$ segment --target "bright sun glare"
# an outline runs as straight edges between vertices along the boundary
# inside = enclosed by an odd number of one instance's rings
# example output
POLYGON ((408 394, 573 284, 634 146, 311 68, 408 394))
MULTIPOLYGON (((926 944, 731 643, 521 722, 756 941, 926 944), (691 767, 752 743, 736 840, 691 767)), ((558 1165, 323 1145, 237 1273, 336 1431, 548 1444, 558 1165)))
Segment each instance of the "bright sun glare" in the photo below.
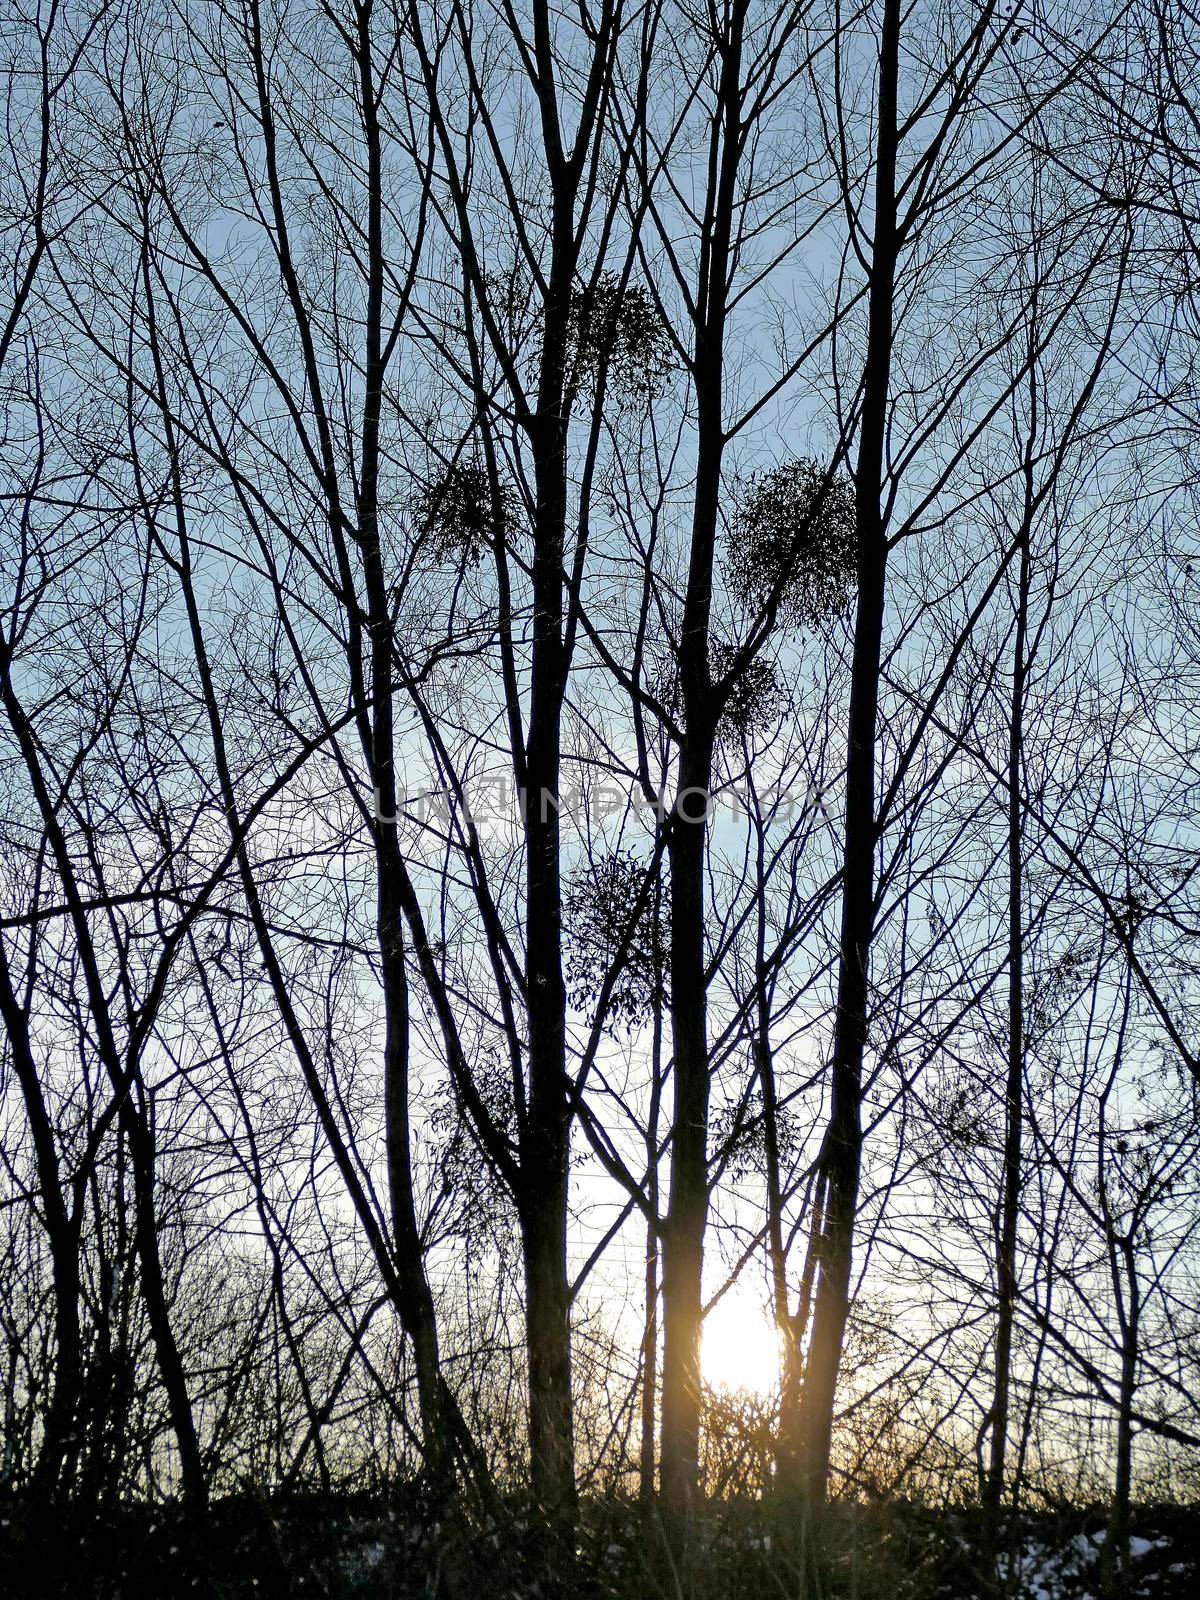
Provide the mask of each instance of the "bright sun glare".
POLYGON ((780 1373, 780 1347, 778 1331, 770 1315, 754 1297, 733 1289, 710 1310, 703 1325, 701 1359, 703 1378, 714 1388, 762 1396, 768 1394, 778 1382, 780 1373))

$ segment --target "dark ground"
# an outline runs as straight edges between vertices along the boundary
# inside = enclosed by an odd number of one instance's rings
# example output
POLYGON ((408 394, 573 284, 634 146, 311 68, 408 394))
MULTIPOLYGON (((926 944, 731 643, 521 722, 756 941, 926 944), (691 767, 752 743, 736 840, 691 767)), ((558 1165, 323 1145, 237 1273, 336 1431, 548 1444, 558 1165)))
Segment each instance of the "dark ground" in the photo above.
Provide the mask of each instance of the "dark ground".
POLYGON ((513 1507, 491 1528, 471 1527, 406 1490, 389 1502, 363 1497, 228 1498, 215 1502, 199 1531, 173 1505, 128 1505, 99 1518, 78 1506, 38 1517, 15 1501, 0 1505, 0 1595, 18 1600, 168 1600, 190 1595, 220 1600, 519 1600, 752 1600, 772 1596, 819 1600, 1099 1600, 1105 1589, 1122 1600, 1183 1600, 1196 1594, 1200 1560, 1200 1510, 1175 1506, 1140 1507, 1134 1516, 1129 1573, 1123 1586, 1101 1570, 1105 1513, 1081 1508, 1026 1516, 1009 1528, 1000 1560, 984 1558, 984 1525, 977 1509, 931 1509, 904 1503, 832 1506, 810 1525, 798 1527, 756 1502, 715 1507, 698 1530, 686 1570, 671 1558, 655 1518, 616 1500, 590 1500, 581 1507, 575 1552, 551 1553, 542 1527, 513 1507))

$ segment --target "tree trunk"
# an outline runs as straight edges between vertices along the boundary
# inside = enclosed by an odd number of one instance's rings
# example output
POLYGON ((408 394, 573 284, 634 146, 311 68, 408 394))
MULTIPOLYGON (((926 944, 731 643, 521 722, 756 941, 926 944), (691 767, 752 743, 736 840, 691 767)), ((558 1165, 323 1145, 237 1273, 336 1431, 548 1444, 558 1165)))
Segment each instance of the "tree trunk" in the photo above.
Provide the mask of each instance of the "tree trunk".
POLYGON ((575 1491, 570 1352, 569 1297, 566 1263, 566 1167, 560 1159, 556 1169, 549 1162, 544 1182, 528 1184, 521 1220, 526 1296, 526 1333, 529 1393, 530 1485, 535 1505, 545 1517, 565 1528, 573 1513, 575 1491))
POLYGON ((1010 1396, 1012 1336, 1016 1295, 1016 1255, 1021 1179, 1022 1098, 1024 1054, 1023 949, 1022 897, 1023 891, 1021 768, 1030 574, 1028 526, 1021 547, 1008 754, 1008 1052, 1005 1103, 1005 1132, 1000 1223, 997 1242, 998 1297, 989 1465, 985 1487, 985 1504, 990 1510, 993 1534, 1004 1488, 1010 1396))
POLYGON ((142 1292, 153 1344, 179 1451, 183 1494, 194 1514, 202 1513, 208 1501, 202 1463, 181 1357, 170 1321, 155 1210, 155 1150, 149 1122, 149 1103, 141 1077, 136 1044, 132 1045, 127 1059, 122 1058, 76 871, 58 813, 41 768, 37 740, 7 672, 0 676, 0 693, 32 787, 34 800, 53 855, 70 917, 96 1035, 97 1052, 116 1104, 118 1124, 127 1142, 133 1179, 134 1235, 142 1292))
POLYGON ((570 1335, 570 1303, 566 1253, 570 1118, 566 1092, 565 985, 563 974, 560 802, 561 719, 567 669, 563 636, 567 437, 563 405, 566 330, 574 255, 569 208, 558 211, 559 232, 546 306, 545 338, 535 439, 536 493, 533 568, 533 638, 531 658, 529 726, 525 752, 522 801, 526 854, 526 963, 529 1081, 528 1115, 521 1143, 521 1179, 517 1198, 525 1255, 530 1471, 534 1502, 548 1514, 570 1516, 575 1494, 570 1335))
POLYGON ((55 1357, 53 1386, 32 1484, 32 1496, 36 1504, 54 1504, 71 1477, 71 1464, 82 1380, 82 1344, 80 1314, 80 1276, 78 1228, 72 1223, 63 1192, 54 1132, 41 1090, 28 1029, 28 1019, 13 986, 5 949, 0 941, 0 1009, 31 1132, 38 1183, 41 1194, 43 1224, 50 1249, 54 1305, 55 1357))
POLYGON ((569 1515, 575 1494, 568 1274, 566 1255, 569 1137, 565 1060, 565 989, 562 970, 561 895, 558 814, 558 712, 548 727, 542 725, 549 747, 530 754, 527 798, 527 979, 529 994, 529 1109, 521 1150, 521 1176, 518 1204, 525 1258, 526 1309, 531 1487, 535 1503, 548 1514, 569 1515))
MULTIPOLYGON (((658 1177, 658 1135, 662 1080, 662 1045, 663 1023, 662 975, 656 964, 651 1056, 652 1076, 651 1097, 646 1136, 647 1158, 647 1199, 649 1211, 646 1233, 646 1252, 644 1285, 645 1305, 642 1350, 642 1386, 640 1428, 639 1497, 645 1506, 653 1501, 656 1485, 656 1418, 658 1393, 659 1279, 659 1247, 658 1222, 660 1199, 658 1177)), ((656 879, 654 911, 655 940, 660 920, 660 887, 656 879)))
MULTIPOLYGON (((783 1212, 778 1133, 778 1109, 773 1057, 764 1017, 756 1043, 757 1063, 763 1098, 767 1177, 767 1233, 775 1324, 781 1341, 780 1405, 775 1457, 776 1491, 781 1504, 795 1510, 802 1465, 802 1406, 805 1364, 803 1343, 811 1312, 815 1254, 810 1242, 800 1283, 796 1311, 790 1309, 787 1285, 787 1254, 783 1234, 783 1212)), ((823 1188, 818 1182, 814 1191, 812 1232, 819 1232, 823 1188)))
POLYGON ((839 972, 831 1071, 831 1111, 819 1165, 826 1201, 817 1222, 815 1301, 802 1404, 799 1486, 811 1501, 823 1500, 827 1490, 836 1386, 846 1325, 861 1161, 861 1081, 868 1022, 869 960, 875 917, 874 859, 877 842, 875 807, 875 748, 888 538, 882 506, 897 243, 896 217, 897 89, 901 0, 885 0, 880 51, 873 246, 869 278, 867 350, 856 474, 858 588, 848 728, 839 972))
POLYGON ((128 1144, 133 1185, 133 1223, 142 1295, 180 1459, 181 1485, 185 1502, 194 1516, 202 1517, 207 1505, 207 1487, 182 1356, 171 1324, 169 1303, 159 1247, 159 1229, 155 1201, 155 1151, 148 1120, 149 1109, 142 1091, 140 1104, 135 1112, 127 1095, 122 1100, 121 1122, 128 1144))
POLYGON ((418 1226, 411 1165, 409 1103, 409 1004, 403 930, 402 883, 404 868, 398 832, 394 722, 393 639, 390 601, 379 527, 380 431, 382 398, 388 360, 384 324, 384 292, 387 267, 382 205, 383 171, 370 6, 359 11, 356 56, 367 158, 367 281, 364 380, 357 512, 366 601, 371 707, 362 712, 367 727, 366 750, 376 802, 374 833, 377 899, 377 929, 384 1003, 384 1081, 389 1197, 401 1323, 412 1342, 427 1473, 444 1495, 453 1488, 454 1446, 444 1398, 434 1306, 418 1226))
POLYGON ((681 764, 680 794, 672 818, 671 847, 672 931, 671 972, 674 1061, 674 1096, 669 1210, 663 1237, 663 1297, 664 1343, 662 1414, 662 1492, 669 1515, 683 1519, 691 1511, 698 1485, 700 1414, 700 1331, 702 1304, 703 1243, 708 1203, 707 1138, 709 1091, 704 960, 704 897, 705 821, 688 808, 703 810, 708 792, 712 742, 708 749, 693 753, 694 764, 681 764))
POLYGON ((565 987, 563 979, 558 804, 559 760, 558 695, 553 708, 537 704, 547 696, 535 661, 526 806, 527 885, 527 980, 529 996, 529 1108, 521 1152, 521 1179, 518 1199, 525 1263, 531 1489, 536 1505, 549 1515, 569 1515, 575 1492, 568 1277, 566 1259, 569 1135, 565 1063, 565 987))
POLYGON ((711 183, 707 200, 696 298, 693 381, 697 410, 697 463, 687 581, 679 649, 679 678, 684 716, 677 795, 670 819, 671 907, 671 1003, 674 1067, 670 1201, 662 1242, 664 1346, 662 1416, 661 1488, 669 1520, 678 1528, 692 1509, 698 1489, 701 1392, 700 1375, 703 1251, 708 1202, 707 1146, 709 1089, 705 955, 705 870, 708 804, 717 714, 710 673, 709 638, 718 513, 725 438, 723 426, 724 349, 731 242, 741 155, 742 57, 746 7, 740 0, 728 11, 720 52, 720 78, 710 140, 711 183))
POLYGON ((759 822, 756 840, 756 961, 755 992, 757 1012, 754 1053, 762 1100, 766 1178, 766 1231, 774 1320, 781 1343, 780 1406, 775 1465, 776 1485, 794 1483, 803 1370, 803 1322, 790 1311, 787 1283, 787 1252, 785 1244, 779 1130, 779 1108, 770 1030, 770 983, 766 957, 766 871, 765 830, 759 822))
POLYGON ((409 1102, 409 1023, 407 981, 404 970, 403 927, 399 905, 380 893, 381 947, 384 951, 384 970, 389 979, 385 1001, 385 1104, 387 1166, 393 1245, 403 1302, 399 1309, 401 1322, 412 1343, 427 1476, 441 1495, 451 1492, 454 1481, 454 1439, 443 1401, 443 1388, 434 1303, 427 1276, 416 1213, 411 1162, 409 1102))
POLYGON ((1104 1591, 1109 1597, 1124 1594, 1129 1587, 1130 1565, 1130 1511, 1132 1476, 1133 1415, 1137 1384, 1140 1297, 1132 1239, 1127 1236, 1121 1243, 1121 1252, 1128 1289, 1128 1300, 1123 1320, 1113 1498, 1101 1568, 1104 1591))
POLYGON ((555 692, 558 662, 545 663, 546 623, 553 625, 553 643, 558 643, 557 617, 561 615, 560 560, 542 550, 541 566, 555 565, 553 587, 558 609, 541 619, 542 662, 535 644, 534 691, 525 794, 527 865, 527 963, 529 1046, 529 1107, 521 1151, 521 1179, 518 1203, 524 1252, 531 1492, 536 1506, 550 1518, 571 1518, 575 1491, 568 1276, 566 1260, 569 1135, 565 1066, 565 986, 563 981, 558 802, 559 746, 559 697, 555 692), (546 684, 548 664, 555 674, 546 684))

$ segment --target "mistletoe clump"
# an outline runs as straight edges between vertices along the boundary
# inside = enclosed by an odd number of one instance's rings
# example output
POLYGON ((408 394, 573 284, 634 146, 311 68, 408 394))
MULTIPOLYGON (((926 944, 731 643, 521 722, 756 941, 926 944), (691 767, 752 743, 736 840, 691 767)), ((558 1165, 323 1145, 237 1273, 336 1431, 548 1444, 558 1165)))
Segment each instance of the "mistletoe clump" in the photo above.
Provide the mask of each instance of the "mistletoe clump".
POLYGON ((616 1022, 632 1028, 642 1025, 654 1006, 666 1003, 671 924, 661 888, 652 884, 639 917, 634 918, 645 887, 646 869, 631 852, 614 852, 595 861, 571 879, 563 903, 568 939, 567 972, 572 1004, 594 1021, 602 988, 613 966, 620 963, 608 1000, 608 1014, 616 1022))
POLYGON ((747 478, 734 519, 729 578, 731 587, 742 603, 760 608, 777 594, 780 618, 788 625, 815 627, 842 613, 849 603, 855 582, 857 550, 855 491, 848 479, 832 475, 819 462, 801 458, 747 478))
POLYGON ((484 550, 512 532, 516 518, 516 498, 511 488, 502 482, 495 484, 485 467, 477 462, 452 463, 441 475, 415 492, 410 503, 418 533, 425 538, 434 557, 439 560, 465 560, 471 565, 477 564, 484 550))
MULTIPOLYGON (((722 746, 735 745, 771 728, 791 705, 790 695, 780 681, 773 663, 758 655, 745 662, 728 688, 716 727, 716 740, 722 746)), ((683 714, 683 697, 678 666, 671 662, 661 664, 647 674, 647 688, 669 716, 678 720, 683 714)), ((738 647, 713 639, 709 652, 709 676, 716 685, 729 674, 734 665, 738 647)))
MULTIPOLYGON (((722 743, 747 739, 773 725, 788 707, 788 698, 770 662, 758 656, 746 662, 731 684, 717 727, 718 740, 722 743)), ((711 650, 711 670, 714 680, 724 677, 732 668, 736 651, 729 645, 715 642, 711 650)))
POLYGON ((579 382, 595 383, 603 370, 609 386, 623 394, 649 400, 658 396, 676 366, 670 336, 655 298, 644 285, 623 283, 618 273, 605 272, 589 288, 578 290, 572 297, 569 327, 569 364, 579 382))

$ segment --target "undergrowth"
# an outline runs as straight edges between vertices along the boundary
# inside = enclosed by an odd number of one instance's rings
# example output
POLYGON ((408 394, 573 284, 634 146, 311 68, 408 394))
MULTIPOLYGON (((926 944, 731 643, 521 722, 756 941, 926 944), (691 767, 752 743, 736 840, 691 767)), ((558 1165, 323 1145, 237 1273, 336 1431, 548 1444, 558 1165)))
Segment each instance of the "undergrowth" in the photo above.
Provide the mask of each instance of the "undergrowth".
MULTIPOLYGON (((992 1544, 975 1508, 934 1508, 906 1502, 836 1503, 809 1517, 787 1516, 764 1501, 723 1501, 697 1515, 680 1550, 654 1510, 609 1497, 581 1502, 573 1541, 552 1540, 544 1522, 517 1503, 506 1504, 487 1525, 432 1503, 407 1485, 388 1496, 244 1495, 216 1500, 199 1529, 174 1503, 121 1505, 102 1515, 78 1506, 41 1514, 15 1500, 0 1506, 0 1594, 21 1600, 165 1600, 195 1596, 213 1600, 577 1600, 995 1600, 1098 1600, 1104 1583, 1099 1557, 1106 1522, 1102 1509, 1064 1507, 1011 1521, 992 1544)), ((1135 1557, 1123 1582, 1123 1600, 1176 1600, 1194 1593, 1200 1553, 1200 1516, 1190 1507, 1145 1506, 1133 1518, 1135 1557)))

